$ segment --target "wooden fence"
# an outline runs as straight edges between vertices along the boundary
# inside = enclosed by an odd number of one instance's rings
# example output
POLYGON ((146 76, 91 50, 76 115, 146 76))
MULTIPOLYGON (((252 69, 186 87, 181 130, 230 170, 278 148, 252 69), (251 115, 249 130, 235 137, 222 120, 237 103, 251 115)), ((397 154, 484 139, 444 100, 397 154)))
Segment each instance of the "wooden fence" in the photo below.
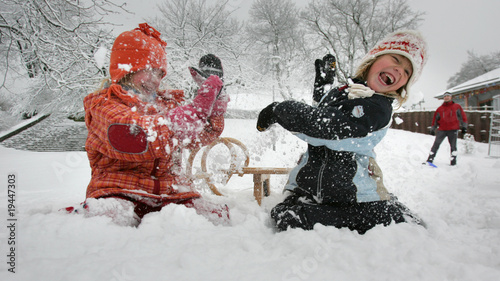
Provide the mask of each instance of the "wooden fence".
MULTIPOLYGON (((426 134, 429 134, 429 130, 431 126, 434 113, 434 111, 413 111, 411 112, 396 112, 394 115, 394 119, 391 128, 426 134)), ((472 134, 477 142, 488 143, 489 139, 490 126, 490 122, 491 111, 465 111, 468 122, 468 133, 472 134)), ((463 137, 460 132, 458 136, 463 137)))

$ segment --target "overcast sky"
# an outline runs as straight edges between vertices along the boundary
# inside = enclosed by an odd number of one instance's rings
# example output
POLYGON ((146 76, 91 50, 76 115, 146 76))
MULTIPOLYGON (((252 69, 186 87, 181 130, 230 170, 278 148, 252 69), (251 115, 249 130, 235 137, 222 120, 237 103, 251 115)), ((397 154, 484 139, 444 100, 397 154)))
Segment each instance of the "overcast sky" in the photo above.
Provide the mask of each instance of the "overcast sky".
MULTIPOLYGON (((412 91, 416 93, 423 92, 426 108, 435 108, 442 102, 432 98, 446 90, 447 80, 453 75, 460 70, 461 66, 467 59, 467 51, 472 49, 478 56, 500 51, 500 19, 499 15, 500 7, 500 0, 409 0, 408 2, 415 11, 425 12, 424 21, 419 29, 427 41, 429 58, 420 79, 413 87, 412 91)), ((156 4, 165 0, 142 1, 134 0, 127 0, 127 7, 137 15, 122 15, 121 21, 125 25, 120 29, 129 30, 134 28, 145 18, 156 14, 156 4)), ((249 0, 230 0, 230 4, 241 9, 241 14, 246 15, 248 9, 253 1, 249 0)), ((299 7, 303 7, 309 0, 295 0, 299 7)))

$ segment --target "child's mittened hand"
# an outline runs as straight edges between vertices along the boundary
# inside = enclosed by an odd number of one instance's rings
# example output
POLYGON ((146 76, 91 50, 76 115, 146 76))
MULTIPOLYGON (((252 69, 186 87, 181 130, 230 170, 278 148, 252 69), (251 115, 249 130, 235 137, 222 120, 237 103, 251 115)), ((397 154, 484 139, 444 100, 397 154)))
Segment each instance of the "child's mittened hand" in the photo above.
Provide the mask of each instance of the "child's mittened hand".
POLYGON ((211 116, 213 106, 217 96, 221 90, 223 85, 222 81, 217 75, 212 75, 206 79, 201 86, 196 97, 193 100, 192 106, 201 114, 205 117, 211 116))
POLYGON ((334 81, 335 74, 336 68, 336 59, 333 55, 329 54, 328 54, 323 57, 324 68, 325 78, 325 82, 328 84, 332 84, 334 81))
POLYGON ((315 87, 323 86, 329 84, 333 84, 335 75, 336 64, 336 60, 334 56, 330 54, 326 54, 322 59, 315 59, 315 69, 316 73, 315 80, 315 87))
POLYGON ((278 102, 274 102, 262 110, 259 114, 257 122, 257 130, 262 132, 266 130, 273 124, 277 121, 274 115, 274 108, 277 106, 278 102))
POLYGON ((325 85, 326 83, 324 79, 325 75, 324 70, 324 62, 320 59, 316 59, 315 62, 315 73, 316 73, 314 86, 317 87, 319 87, 325 85))
POLYGON ((196 83, 201 86, 206 79, 211 75, 216 75, 222 79, 223 73, 222 64, 220 60, 217 56, 209 54, 204 56, 200 58, 199 67, 200 69, 193 67, 188 67, 191 75, 196 83))
POLYGON ((190 67, 188 68, 193 79, 199 87, 200 86, 201 86, 208 76, 196 68, 194 67, 190 67))

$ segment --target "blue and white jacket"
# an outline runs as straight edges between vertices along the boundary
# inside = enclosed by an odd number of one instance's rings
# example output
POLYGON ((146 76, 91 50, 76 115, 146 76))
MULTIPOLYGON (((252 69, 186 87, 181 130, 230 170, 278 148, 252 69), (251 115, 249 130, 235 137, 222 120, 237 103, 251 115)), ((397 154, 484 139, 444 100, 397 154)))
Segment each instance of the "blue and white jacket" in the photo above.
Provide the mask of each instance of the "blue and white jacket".
POLYGON ((308 149, 291 173, 285 189, 301 194, 305 194, 319 203, 324 204, 370 202, 390 199, 390 195, 383 185, 382 174, 375 160, 374 148, 385 135, 391 122, 393 98, 377 94, 364 98, 348 99, 348 90, 347 86, 334 88, 324 96, 317 107, 294 101, 286 101, 278 104, 273 111, 277 121, 281 126, 308 143, 308 149))

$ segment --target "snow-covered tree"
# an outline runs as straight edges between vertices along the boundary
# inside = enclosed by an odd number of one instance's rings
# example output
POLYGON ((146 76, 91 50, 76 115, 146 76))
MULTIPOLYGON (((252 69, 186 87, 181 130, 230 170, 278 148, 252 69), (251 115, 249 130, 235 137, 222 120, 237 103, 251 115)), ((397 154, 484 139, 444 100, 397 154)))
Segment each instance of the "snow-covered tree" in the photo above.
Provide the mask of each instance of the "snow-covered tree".
POLYGON ((88 93, 105 74, 105 70, 97 63, 93 56, 100 45, 107 44, 112 38, 108 32, 103 31, 101 25, 105 24, 102 18, 114 10, 118 10, 119 6, 107 0, 0 0, 0 50, 1 56, 0 85, 1 99, 11 100, 13 113, 39 111, 70 110, 81 107, 81 101, 84 95, 88 93))
MULTIPOLYGON (((169 73, 167 77, 169 86, 187 89, 195 86, 190 79, 186 79, 188 66, 197 66, 199 58, 205 54, 212 53, 221 58, 225 72, 233 74, 242 72, 239 61, 244 51, 240 46, 242 38, 239 34, 243 25, 236 18, 232 17, 233 12, 228 5, 229 0, 219 1, 195 0, 171 0, 162 2, 157 5, 160 14, 149 21, 161 32, 166 42, 169 61, 169 73)), ((238 77, 226 75, 226 86, 234 84, 238 81, 238 77)), ((193 91, 186 91, 187 97, 193 91)))
POLYGON ((352 73, 356 63, 363 56, 380 40, 388 33, 401 29, 415 29, 422 20, 423 13, 412 11, 406 0, 313 0, 300 16, 306 21, 310 31, 318 35, 317 46, 325 52, 329 52, 336 56, 338 69, 339 81, 345 81, 352 73))
POLYGON ((299 24, 298 10, 295 4, 290 0, 255 0, 252 5, 249 12, 250 16, 250 20, 247 26, 248 37, 251 42, 254 42, 252 49, 259 65, 259 69, 265 76, 269 71, 272 75, 273 79, 277 84, 277 89, 284 100, 293 96, 289 87, 288 88, 292 67, 289 67, 294 64, 294 60, 297 56, 297 52, 302 48, 302 36, 299 24))
POLYGON ((463 63, 459 71, 447 80, 448 88, 451 88, 481 75, 490 71, 496 69, 500 67, 500 51, 485 55, 479 56, 472 51, 467 51, 468 57, 467 61, 463 63))

